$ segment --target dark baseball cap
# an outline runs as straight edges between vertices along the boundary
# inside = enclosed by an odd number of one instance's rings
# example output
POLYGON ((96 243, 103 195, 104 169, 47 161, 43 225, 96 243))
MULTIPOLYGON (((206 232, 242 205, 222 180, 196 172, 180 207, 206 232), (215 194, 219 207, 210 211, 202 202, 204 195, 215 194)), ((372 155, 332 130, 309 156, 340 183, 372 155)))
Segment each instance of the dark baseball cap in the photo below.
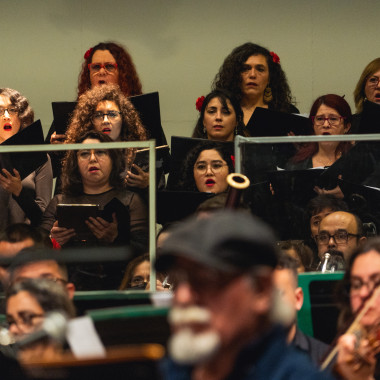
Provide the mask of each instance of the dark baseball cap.
POLYGON ((277 264, 277 249, 275 245, 275 236, 269 227, 257 218, 245 211, 224 210, 213 213, 210 217, 199 219, 193 217, 172 229, 164 242, 156 260, 156 270, 165 271, 175 266, 176 259, 181 257, 193 260, 199 264, 227 272, 242 272, 252 267, 264 265, 274 268, 277 264))

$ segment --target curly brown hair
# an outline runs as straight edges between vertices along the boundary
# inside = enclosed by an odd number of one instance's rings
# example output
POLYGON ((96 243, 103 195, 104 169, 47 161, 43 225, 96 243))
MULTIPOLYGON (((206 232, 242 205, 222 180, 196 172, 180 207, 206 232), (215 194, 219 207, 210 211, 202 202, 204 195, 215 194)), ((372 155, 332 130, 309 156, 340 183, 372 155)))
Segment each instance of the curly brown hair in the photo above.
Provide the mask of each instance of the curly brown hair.
POLYGON ((66 143, 73 143, 86 131, 94 130, 94 126, 91 119, 95 111, 98 104, 103 101, 112 101, 116 103, 120 110, 122 119, 122 125, 120 133, 120 141, 142 141, 147 139, 147 133, 143 125, 137 112, 131 102, 127 99, 116 85, 105 85, 91 89, 80 96, 78 103, 74 111, 67 133, 66 143))
POLYGON ((17 108, 18 112, 18 116, 20 120, 20 130, 21 130, 33 123, 34 119, 34 110, 30 107, 28 99, 19 92, 13 89, 9 88, 0 88, 0 95, 7 97, 10 101, 13 106, 17 108))
MULTIPOLYGON (((78 196, 83 194, 83 184, 78 165, 77 151, 71 150, 66 152, 62 168, 62 193, 73 196, 78 196)), ((110 186, 117 189, 123 188, 124 184, 122 174, 125 169, 125 163, 123 150, 117 149, 109 149, 108 152, 112 162, 112 168, 109 179, 110 186)), ((97 131, 92 130, 90 131, 86 131, 71 143, 81 143, 87 139, 95 139, 100 142, 112 142, 112 139, 107 135, 97 131)))
POLYGON ((279 62, 275 63, 269 51, 265 47, 249 42, 237 47, 227 56, 214 79, 212 86, 213 90, 220 88, 226 89, 233 93, 240 103, 242 99, 241 82, 241 74, 244 68, 244 64, 250 56, 263 55, 266 59, 269 70, 269 83, 272 93, 273 98, 268 104, 269 108, 284 112, 294 112, 293 100, 286 76, 279 62))
POLYGON ((134 64, 130 55, 123 46, 114 42, 101 42, 93 47, 90 54, 88 54, 83 63, 81 72, 79 76, 78 91, 78 98, 91 87, 90 74, 87 64, 92 63, 92 57, 97 50, 108 50, 114 58, 118 66, 119 74, 119 85, 122 92, 125 96, 133 96, 142 94, 142 86, 134 64))

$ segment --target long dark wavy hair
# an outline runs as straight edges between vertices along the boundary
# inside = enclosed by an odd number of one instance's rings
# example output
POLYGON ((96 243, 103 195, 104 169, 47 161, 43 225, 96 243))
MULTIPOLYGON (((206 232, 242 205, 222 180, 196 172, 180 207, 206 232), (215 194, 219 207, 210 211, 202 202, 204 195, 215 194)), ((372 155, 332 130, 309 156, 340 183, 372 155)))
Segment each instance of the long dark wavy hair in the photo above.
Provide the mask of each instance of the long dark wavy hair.
POLYGON ((269 70, 269 85, 271 89, 273 98, 268 104, 269 108, 285 112, 294 112, 293 101, 290 88, 288 84, 286 76, 279 62, 275 63, 268 49, 256 44, 249 42, 237 47, 227 56, 214 79, 212 89, 222 88, 226 89, 233 93, 240 103, 243 96, 241 89, 241 74, 244 68, 244 64, 250 56, 263 55, 266 59, 269 70))
POLYGON ((349 323, 353 318, 353 313, 351 309, 350 300, 350 283, 352 268, 357 258, 366 253, 373 250, 380 255, 380 237, 375 237, 368 240, 364 245, 353 252, 349 259, 347 268, 344 275, 343 279, 339 285, 336 292, 336 299, 340 307, 340 313, 338 321, 338 329, 343 327, 347 327, 347 323, 349 323))
POLYGON ((20 120, 20 130, 21 130, 33 123, 34 119, 34 110, 30 107, 28 99, 16 90, 9 88, 0 88, 0 95, 8 98, 13 106, 18 110, 18 116, 20 120))
POLYGON ((203 122, 205 111, 208 104, 213 98, 218 98, 224 108, 228 109, 227 102, 228 101, 230 102, 235 112, 237 121, 236 134, 248 136, 243 121, 243 113, 239 102, 232 93, 227 90, 223 89, 216 89, 207 95, 204 100, 201 109, 199 118, 192 134, 192 138, 203 138, 207 139, 207 132, 204 131, 204 127, 203 122))
POLYGON ((85 59, 83 63, 81 72, 79 76, 78 93, 78 98, 86 91, 91 88, 90 75, 88 64, 92 62, 92 57, 97 50, 108 50, 114 58, 118 66, 119 76, 119 87, 125 96, 133 96, 142 94, 142 86, 134 64, 130 55, 123 46, 114 42, 101 42, 93 47, 90 53, 85 59))
POLYGON ((228 165, 229 173, 234 173, 234 165, 230 150, 228 150, 224 144, 219 142, 213 141, 206 141, 208 142, 203 142, 194 147, 188 154, 185 161, 183 166, 183 170, 181 178, 179 182, 179 186, 178 190, 191 191, 198 192, 195 181, 194 176, 194 166, 200 154, 205 150, 209 150, 213 149, 216 150, 227 164, 228 165))
MULTIPOLYGON (((62 174, 62 193, 67 195, 78 196, 83 194, 83 184, 78 165, 77 151, 71 150, 67 152, 63 161, 62 174)), ((118 149, 110 149, 107 151, 112 162, 112 168, 109 179, 110 186, 117 189, 123 188, 123 180, 121 176, 125 169, 125 157, 123 151, 118 149)), ((106 134, 96 131, 87 131, 78 138, 74 143, 83 143, 84 140, 89 139, 95 139, 101 142, 112 142, 112 139, 106 134)))
MULTIPOLYGON (((344 125, 347 126, 351 124, 352 118, 351 108, 347 102, 344 98, 338 95, 334 94, 328 94, 319 97, 315 100, 311 108, 309 116, 310 121, 316 115, 321 105, 325 105, 337 111, 344 118, 344 125)), ((312 157, 318 152, 318 143, 308 143, 303 145, 292 159, 293 163, 297 163, 312 157)), ((349 142, 340 142, 336 149, 336 154, 341 153, 346 153, 353 145, 349 142)), ((314 134, 314 127, 313 129, 310 134, 314 134)), ((309 125, 313 125, 312 123, 309 125)))

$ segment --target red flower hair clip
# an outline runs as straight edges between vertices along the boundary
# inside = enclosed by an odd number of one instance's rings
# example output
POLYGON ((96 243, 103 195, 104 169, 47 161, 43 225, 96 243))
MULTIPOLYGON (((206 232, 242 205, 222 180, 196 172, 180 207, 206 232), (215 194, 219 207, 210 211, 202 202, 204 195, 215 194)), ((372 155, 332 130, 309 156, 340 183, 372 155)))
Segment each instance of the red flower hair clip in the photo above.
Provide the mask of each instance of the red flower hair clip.
POLYGON ((270 52, 270 54, 272 57, 274 63, 280 63, 280 59, 278 55, 276 53, 272 52, 270 52))
POLYGON ((84 59, 85 59, 87 60, 90 56, 93 50, 92 46, 91 48, 90 48, 86 51, 84 55, 84 59))
POLYGON ((199 96, 196 102, 196 109, 200 112, 201 112, 202 106, 205 99, 205 97, 203 96, 200 97, 199 96))

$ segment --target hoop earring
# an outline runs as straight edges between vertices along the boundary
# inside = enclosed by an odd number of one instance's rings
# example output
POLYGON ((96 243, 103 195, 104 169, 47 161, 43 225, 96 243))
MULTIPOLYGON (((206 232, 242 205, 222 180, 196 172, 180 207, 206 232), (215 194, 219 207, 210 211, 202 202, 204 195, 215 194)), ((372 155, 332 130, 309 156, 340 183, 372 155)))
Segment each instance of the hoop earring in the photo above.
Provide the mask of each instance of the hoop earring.
POLYGON ((265 89, 263 97, 263 99, 266 104, 270 103, 273 99, 271 88, 270 89, 269 84, 265 89))

